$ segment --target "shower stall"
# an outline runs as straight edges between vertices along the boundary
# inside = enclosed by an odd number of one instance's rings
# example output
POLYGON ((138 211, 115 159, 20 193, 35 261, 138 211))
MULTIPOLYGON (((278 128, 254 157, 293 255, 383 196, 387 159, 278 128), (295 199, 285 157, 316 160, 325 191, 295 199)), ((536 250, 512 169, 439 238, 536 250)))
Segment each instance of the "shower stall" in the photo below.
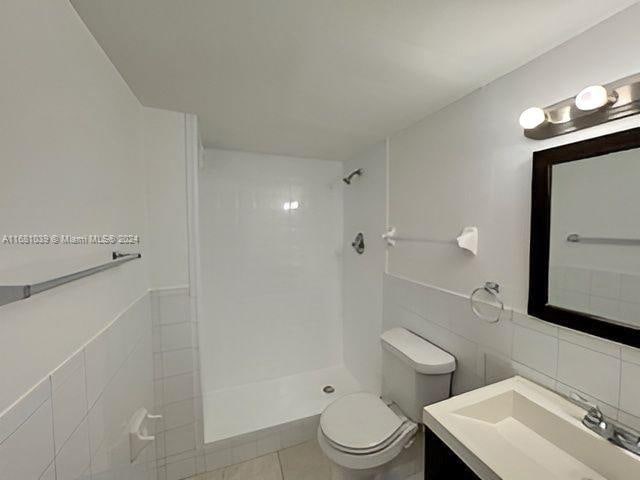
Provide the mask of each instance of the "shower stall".
POLYGON ((199 248, 198 273, 198 317, 205 442, 209 443, 316 415, 337 396, 360 390, 361 386, 343 364, 343 312, 342 297, 343 255, 355 253, 343 250, 343 191, 345 186, 342 162, 285 157, 210 149, 204 151, 197 172, 197 227, 199 248))

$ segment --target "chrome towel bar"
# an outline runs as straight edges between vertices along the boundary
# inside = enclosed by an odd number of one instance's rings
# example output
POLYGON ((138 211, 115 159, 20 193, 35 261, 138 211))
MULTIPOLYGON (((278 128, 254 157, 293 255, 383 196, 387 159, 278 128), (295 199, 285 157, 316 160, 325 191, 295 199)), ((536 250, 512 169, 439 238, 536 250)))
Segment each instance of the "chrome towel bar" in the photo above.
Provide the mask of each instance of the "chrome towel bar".
POLYGON ((640 239, 626 238, 615 238, 593 237, 583 237, 576 233, 572 233, 567 236, 566 241, 572 243, 606 244, 623 245, 640 245, 640 239))
POLYGON ((141 258, 141 253, 126 254, 117 252, 112 252, 112 261, 77 272, 65 275, 41 282, 25 285, 16 285, 0 286, 0 305, 4 305, 10 303, 28 298, 35 294, 43 292, 73 281, 116 267, 130 261, 141 258))
POLYGON ((418 242, 448 244, 452 244, 470 252, 474 255, 477 255, 478 249, 478 228, 474 226, 468 226, 463 229, 461 234, 454 239, 447 240, 445 239, 438 239, 419 237, 400 236, 398 235, 395 227, 388 227, 387 231, 382 236, 388 246, 395 246, 397 241, 418 242))

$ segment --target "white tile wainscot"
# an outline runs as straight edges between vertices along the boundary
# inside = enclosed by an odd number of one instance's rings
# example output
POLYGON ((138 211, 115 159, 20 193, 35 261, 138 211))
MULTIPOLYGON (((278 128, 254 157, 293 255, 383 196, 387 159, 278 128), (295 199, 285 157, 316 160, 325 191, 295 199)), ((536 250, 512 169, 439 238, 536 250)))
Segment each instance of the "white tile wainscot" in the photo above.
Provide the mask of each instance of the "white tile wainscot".
POLYGON ((110 323, 48 376, 0 415, 0 478, 30 480, 74 480, 81 479, 104 480, 118 478, 127 478, 133 480, 148 480, 156 478, 155 452, 153 448, 146 448, 134 463, 130 463, 127 430, 122 428, 140 406, 153 407, 152 372, 152 346, 149 295, 145 294, 110 323))
MULTIPOLYGON (((202 443, 202 406, 200 390, 197 332, 199 326, 192 318, 187 288, 155 290, 142 297, 22 398, 0 416, 0 472, 8 478, 41 479, 90 478, 100 480, 126 475, 136 480, 156 479, 161 480, 177 480, 244 461, 308 441, 316 435, 317 416, 207 445, 202 443), (166 416, 158 427, 156 448, 147 449, 133 466, 128 461, 128 447, 120 427, 140 405, 154 405, 151 409, 166 416)), ((484 324, 471 315, 467 297, 386 275, 384 289, 384 327, 405 326, 454 354, 459 362, 454 385, 456 394, 518 374, 563 393, 575 390, 601 404, 606 413, 635 428, 640 428, 640 390, 640 350, 561 328, 516 312, 507 311, 499 325, 484 324), (597 372, 596 376, 583 375, 584 371, 597 372)))
MULTIPOLYGON (((454 378, 454 393, 460 393, 508 378, 517 374, 566 395, 574 391, 599 404, 605 413, 631 427, 640 428, 640 350, 557 326, 516 311, 505 310, 500 323, 492 325, 474 317, 469 307, 469 297, 386 274, 384 285, 384 328, 404 326, 453 354, 458 363, 454 378)), ((591 275, 573 275, 567 281, 571 286, 591 285, 591 275)), ((593 288, 604 288, 598 281, 593 288)))
POLYGON ((156 448, 158 480, 178 480, 256 458, 315 438, 318 421, 318 416, 311 417, 204 445, 203 435, 202 395, 200 381, 198 338, 198 325, 187 286, 152 290, 151 295, 151 304, 153 331, 154 381, 155 410, 165 416, 158 426, 156 448))
POLYGON ((551 265, 550 270, 550 300, 552 304, 580 310, 618 320, 637 327, 640 323, 640 276, 622 272, 589 269, 566 265, 551 265))
POLYGON ((202 434, 202 408, 198 354, 198 327, 191 303, 188 286, 152 290, 151 295, 153 333, 154 381, 155 409, 163 415, 156 431, 156 451, 159 480, 179 480, 205 471, 202 434))

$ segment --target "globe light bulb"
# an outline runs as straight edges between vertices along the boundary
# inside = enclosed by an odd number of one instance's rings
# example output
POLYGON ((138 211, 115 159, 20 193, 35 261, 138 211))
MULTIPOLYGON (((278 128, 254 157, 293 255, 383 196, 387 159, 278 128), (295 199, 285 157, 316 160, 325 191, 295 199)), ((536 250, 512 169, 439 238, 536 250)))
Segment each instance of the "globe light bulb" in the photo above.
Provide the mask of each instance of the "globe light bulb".
POLYGON ((585 88, 575 97, 575 104, 578 109, 584 111, 595 110, 607 104, 610 99, 608 92, 603 86, 598 85, 594 85, 585 88))
POLYGON ((531 107, 522 112, 519 118, 519 122, 522 128, 529 130, 537 127, 545 122, 547 118, 544 110, 538 107, 531 107))

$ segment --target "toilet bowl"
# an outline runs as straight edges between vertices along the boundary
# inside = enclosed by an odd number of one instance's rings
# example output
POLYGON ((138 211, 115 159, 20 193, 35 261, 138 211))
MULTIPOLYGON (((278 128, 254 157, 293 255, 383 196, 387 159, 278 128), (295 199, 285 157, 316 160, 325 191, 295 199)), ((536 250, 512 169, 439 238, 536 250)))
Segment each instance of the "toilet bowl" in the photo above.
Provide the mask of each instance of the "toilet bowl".
POLYGON ((334 401, 322 413, 317 433, 318 441, 322 450, 332 463, 332 480, 382 480, 387 466, 405 449, 412 445, 418 432, 423 407, 449 397, 452 373, 455 369, 455 357, 404 328, 394 328, 383 333, 381 337, 383 349, 383 397, 390 399, 387 403, 375 394, 363 392, 346 395, 334 401))
POLYGON ((417 424, 403 415, 395 405, 388 406, 379 398, 372 394, 363 392, 348 395, 336 400, 323 412, 318 429, 318 442, 323 452, 332 462, 332 480, 381 479, 384 467, 400 454, 402 450, 411 446, 419 429, 417 424))

